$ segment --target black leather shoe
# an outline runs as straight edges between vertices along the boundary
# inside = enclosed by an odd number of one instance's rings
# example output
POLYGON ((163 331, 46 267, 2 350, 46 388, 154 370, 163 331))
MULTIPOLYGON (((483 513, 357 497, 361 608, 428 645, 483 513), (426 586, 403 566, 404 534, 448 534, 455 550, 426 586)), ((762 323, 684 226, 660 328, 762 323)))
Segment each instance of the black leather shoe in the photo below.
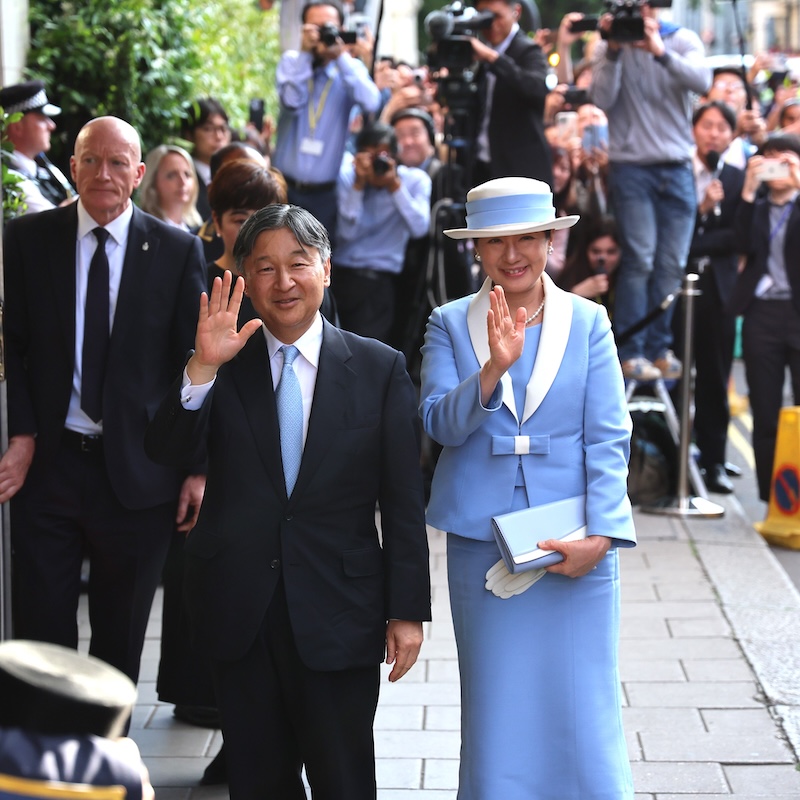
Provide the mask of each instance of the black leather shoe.
POLYGON ((199 782, 202 785, 207 786, 228 784, 227 767, 224 752, 224 743, 219 752, 206 768, 199 782))
POLYGON ((221 724, 218 709, 213 707, 182 705, 176 705, 173 712, 175 718, 185 723, 200 727, 213 728, 220 728, 221 724))
POLYGON ((701 470, 706 486, 709 492, 723 494, 730 494, 734 492, 734 487, 727 474, 725 465, 721 464, 716 464, 709 468, 701 470))
POLYGON ((734 464, 726 461, 724 465, 725 470, 728 476, 737 478, 741 477, 743 473, 741 468, 734 464))

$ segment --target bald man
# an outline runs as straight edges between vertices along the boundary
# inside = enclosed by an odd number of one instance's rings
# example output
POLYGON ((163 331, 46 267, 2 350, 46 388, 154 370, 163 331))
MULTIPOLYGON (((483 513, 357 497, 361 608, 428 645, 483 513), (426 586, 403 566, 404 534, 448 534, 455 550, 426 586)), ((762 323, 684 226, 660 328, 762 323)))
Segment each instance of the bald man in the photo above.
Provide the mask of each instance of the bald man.
POLYGON ((193 342, 199 297, 205 286, 204 260, 199 240, 133 207, 130 197, 145 173, 138 133, 120 118, 102 117, 90 121, 78 134, 69 166, 81 199, 73 205, 12 220, 5 232, 6 331, 10 446, 0 461, 0 502, 12 499, 15 637, 77 647, 78 635, 76 618, 82 557, 90 559, 89 608, 92 633, 90 653, 115 666, 136 682, 148 616, 173 528, 191 528, 205 489, 201 466, 190 476, 152 463, 143 452, 144 428, 193 342))

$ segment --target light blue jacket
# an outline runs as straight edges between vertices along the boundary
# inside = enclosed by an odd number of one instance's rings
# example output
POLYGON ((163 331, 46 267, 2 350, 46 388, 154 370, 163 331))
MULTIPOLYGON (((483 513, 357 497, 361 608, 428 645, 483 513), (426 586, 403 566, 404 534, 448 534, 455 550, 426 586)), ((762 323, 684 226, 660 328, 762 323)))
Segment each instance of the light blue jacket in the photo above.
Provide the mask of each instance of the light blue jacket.
POLYGON ((631 429, 620 365, 605 307, 559 289, 545 273, 545 312, 537 356, 527 389, 524 409, 516 409, 510 376, 506 373, 486 408, 480 402, 479 369, 489 358, 486 322, 491 284, 488 279, 478 293, 435 309, 429 319, 423 349, 420 411, 426 432, 444 447, 436 468, 427 515, 428 523, 440 529, 478 540, 492 540, 491 517, 510 511, 519 462, 521 466, 531 506, 587 494, 587 534, 612 537, 612 545, 633 546, 636 540, 627 488, 627 479, 631 429))

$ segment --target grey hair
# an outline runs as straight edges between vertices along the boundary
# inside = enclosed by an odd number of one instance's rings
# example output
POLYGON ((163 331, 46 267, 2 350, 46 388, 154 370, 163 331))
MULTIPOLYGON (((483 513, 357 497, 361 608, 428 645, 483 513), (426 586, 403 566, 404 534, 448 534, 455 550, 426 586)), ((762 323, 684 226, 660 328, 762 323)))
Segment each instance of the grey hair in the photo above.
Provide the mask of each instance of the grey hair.
POLYGON ((331 256, 331 247, 328 234, 324 226, 308 211, 298 206, 283 204, 272 204, 257 211, 242 225, 233 248, 233 255, 238 273, 244 276, 244 262, 252 254, 257 238, 261 233, 281 229, 288 229, 303 248, 316 248, 323 264, 331 256))

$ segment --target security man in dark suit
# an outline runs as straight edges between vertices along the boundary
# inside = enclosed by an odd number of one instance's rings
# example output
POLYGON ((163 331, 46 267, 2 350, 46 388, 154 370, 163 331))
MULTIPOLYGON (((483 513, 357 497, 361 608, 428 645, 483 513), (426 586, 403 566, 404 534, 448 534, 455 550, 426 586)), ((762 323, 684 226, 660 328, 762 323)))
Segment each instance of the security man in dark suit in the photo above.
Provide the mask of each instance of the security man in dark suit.
POLYGON ((186 596, 194 639, 211 654, 224 735, 231 798, 305 800, 300 768, 304 767, 317 800, 374 800, 376 791, 372 727, 378 696, 380 660, 393 664, 389 680, 399 680, 415 662, 422 642, 422 621, 430 618, 430 593, 415 393, 401 354, 381 343, 332 327, 319 313, 324 288, 330 281, 330 244, 324 227, 304 208, 273 204, 255 213, 241 228, 234 251, 239 277, 231 296, 231 273, 216 279, 210 298, 202 297, 194 353, 148 429, 147 448, 154 458, 182 466, 208 454, 208 486, 198 523, 186 540, 186 596), (259 317, 236 329, 244 287, 259 317), (381 536, 376 529, 375 504, 380 508, 381 536))
POLYGON ((139 138, 132 126, 113 116, 91 120, 78 134, 70 168, 81 197, 76 204, 12 220, 6 228, 4 248, 9 427, 9 448, 0 461, 0 503, 13 497, 12 522, 14 585, 13 609, 16 636, 76 648, 78 640, 77 614, 82 558, 91 561, 88 593, 91 630, 90 653, 115 666, 136 682, 149 613, 176 518, 181 528, 190 529, 200 504, 205 480, 199 467, 190 475, 154 464, 144 453, 144 430, 191 344, 198 300, 205 286, 205 269, 199 240, 134 208, 129 198, 144 174, 139 138))
POLYGON ((732 140, 736 129, 736 116, 727 105, 718 100, 697 107, 693 116, 693 130, 696 146, 693 164, 698 201, 698 208, 687 269, 699 274, 698 288, 702 291, 697 300, 693 343, 696 368, 694 430, 707 489, 713 492, 732 493, 733 485, 726 471, 726 446, 729 421, 728 385, 732 366, 735 340, 735 317, 727 309, 737 278, 739 258, 735 242, 734 219, 740 201, 744 177, 743 171, 722 161, 722 156, 732 140))
POLYGON ((495 15, 491 26, 481 32, 482 38, 471 38, 474 56, 481 64, 478 79, 482 113, 478 125, 472 175, 472 185, 501 177, 519 176, 533 178, 552 184, 552 165, 549 147, 545 139, 543 121, 545 100, 548 90, 545 81, 548 71, 547 62, 541 47, 523 33, 518 21, 522 12, 521 4, 513 0, 479 0, 475 5, 477 12, 491 12, 495 15))

